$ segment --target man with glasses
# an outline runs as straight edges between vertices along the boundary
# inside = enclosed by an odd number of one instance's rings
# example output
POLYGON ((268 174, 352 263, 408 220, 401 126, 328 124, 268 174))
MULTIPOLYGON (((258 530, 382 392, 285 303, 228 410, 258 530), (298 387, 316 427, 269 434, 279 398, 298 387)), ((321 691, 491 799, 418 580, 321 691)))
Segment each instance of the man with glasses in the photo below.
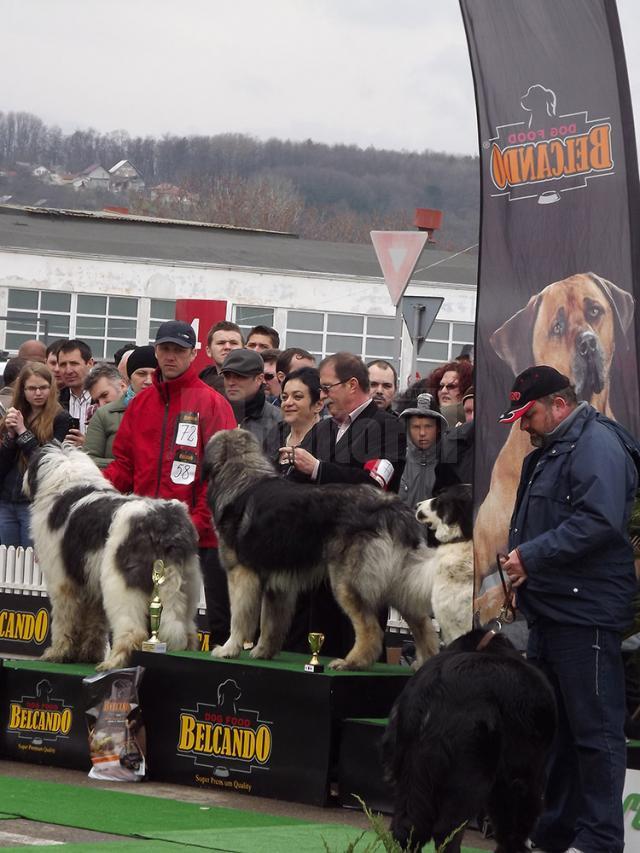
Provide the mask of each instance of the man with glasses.
POLYGON ((319 364, 321 397, 331 417, 325 419, 316 426, 313 444, 314 454, 300 448, 295 451, 293 463, 299 473, 313 482, 322 483, 366 483, 397 492, 404 466, 406 451, 406 436, 397 419, 379 407, 369 396, 370 387, 367 367, 361 359, 349 353, 341 352, 326 358, 319 364))
MULTIPOLYGON (((324 359, 319 365, 321 398, 331 416, 319 422, 313 429, 310 452, 302 448, 281 447, 281 460, 294 466, 300 479, 316 483, 368 484, 394 492, 398 491, 406 457, 406 435, 398 418, 379 408, 369 395, 369 374, 365 363, 353 354, 341 352, 324 359)), ((326 654, 342 656, 351 648, 354 638, 352 626, 335 601, 327 584, 301 602, 298 619, 308 618, 308 630, 324 632, 326 638, 323 650, 326 654)), ((382 624, 386 623, 386 614, 382 614, 382 624)))

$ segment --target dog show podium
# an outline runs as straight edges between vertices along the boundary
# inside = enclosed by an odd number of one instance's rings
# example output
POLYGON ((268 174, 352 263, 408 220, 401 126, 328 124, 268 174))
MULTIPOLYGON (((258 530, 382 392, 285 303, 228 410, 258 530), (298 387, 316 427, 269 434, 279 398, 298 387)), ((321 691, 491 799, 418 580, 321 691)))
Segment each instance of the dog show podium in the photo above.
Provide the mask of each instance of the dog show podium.
MULTIPOLYGON (((386 716, 412 672, 406 667, 377 664, 365 672, 336 672, 327 668, 330 658, 320 658, 324 672, 304 672, 310 656, 283 652, 271 661, 254 661, 246 651, 236 660, 215 659, 205 652, 158 653, 135 652, 131 665, 144 668, 140 689, 140 704, 146 732, 146 755, 148 779, 274 798, 325 806, 338 779, 343 720, 386 716)), ((82 680, 96 674, 92 665, 50 663, 39 660, 6 660, 0 670, 0 758, 84 770, 91 769, 85 715, 87 698, 82 680)), ((356 760, 362 768, 379 766, 379 757, 363 754, 356 760)), ((366 794, 354 788, 344 793, 344 800, 356 804, 350 794, 366 794)))
POLYGON ((141 704, 146 725, 149 777, 153 780, 236 791, 323 806, 328 801, 330 783, 337 778, 341 723, 347 717, 386 716, 411 673, 406 667, 377 664, 365 672, 336 672, 326 668, 330 658, 320 660, 325 666, 324 672, 304 672, 309 656, 283 652, 271 661, 254 661, 246 651, 238 660, 219 660, 198 652, 184 652, 167 655, 139 652, 134 654, 133 663, 146 669, 141 688, 141 704))

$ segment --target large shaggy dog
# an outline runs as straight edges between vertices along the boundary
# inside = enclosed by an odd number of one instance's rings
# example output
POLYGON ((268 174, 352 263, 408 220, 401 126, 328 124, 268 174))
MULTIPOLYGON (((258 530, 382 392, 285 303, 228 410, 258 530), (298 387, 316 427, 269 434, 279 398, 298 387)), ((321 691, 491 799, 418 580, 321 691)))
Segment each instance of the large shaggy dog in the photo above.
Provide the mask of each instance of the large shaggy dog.
POLYGON ((29 462, 24 482, 24 492, 32 501, 32 527, 35 549, 52 604, 52 642, 42 658, 62 662, 99 662, 97 670, 109 670, 127 665, 130 655, 149 635, 149 606, 153 590, 152 571, 155 559, 164 561, 166 577, 159 594, 163 605, 159 637, 172 650, 197 648, 196 616, 200 587, 200 575, 196 533, 184 505, 176 500, 166 501, 122 495, 106 480, 90 458, 77 448, 55 442, 44 446, 29 462), (108 629, 112 634, 112 649, 104 661, 108 629))
POLYGON ((436 562, 431 600, 433 610, 437 615, 443 641, 446 645, 470 630, 473 620, 473 592, 474 584, 472 498, 472 491, 470 485, 457 485, 448 488, 434 498, 423 501, 417 505, 416 518, 430 529, 438 545, 435 556, 436 562))
POLYGON ((396 841, 412 850, 420 850, 432 837, 438 850, 448 837, 447 853, 459 853, 466 821, 479 815, 489 814, 497 842, 497 853, 524 853, 526 840, 541 809, 546 758, 556 730, 556 709, 553 693, 544 676, 517 653, 506 637, 495 635, 481 651, 477 649, 486 634, 478 629, 461 637, 424 665, 409 682, 393 706, 383 744, 385 767, 395 789, 392 831, 396 841))
POLYGON ((296 484, 282 480, 262 453, 258 442, 248 431, 240 430, 218 432, 208 443, 205 454, 205 473, 209 478, 209 500, 219 538, 221 561, 227 572, 231 610, 231 631, 228 641, 211 652, 216 657, 238 657, 245 640, 253 638, 260 618, 260 639, 250 654, 257 658, 270 658, 280 651, 294 612, 298 593, 315 585, 328 574, 336 600, 353 623, 356 640, 346 658, 331 662, 332 669, 363 669, 372 665, 381 653, 383 634, 376 615, 384 604, 398 608, 414 635, 418 664, 437 651, 439 642, 430 617, 435 552, 426 546, 422 531, 412 512, 395 497, 370 486, 296 484))

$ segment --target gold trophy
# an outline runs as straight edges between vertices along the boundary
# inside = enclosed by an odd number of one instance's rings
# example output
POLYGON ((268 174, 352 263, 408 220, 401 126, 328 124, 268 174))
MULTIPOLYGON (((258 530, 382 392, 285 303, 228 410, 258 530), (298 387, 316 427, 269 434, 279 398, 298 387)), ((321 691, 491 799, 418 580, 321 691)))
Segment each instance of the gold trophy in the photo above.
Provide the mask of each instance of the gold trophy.
POLYGON ((308 641, 312 654, 309 663, 304 665, 304 672, 319 673, 324 672, 324 665, 320 663, 318 656, 324 642, 326 636, 322 633, 316 632, 311 632, 308 636, 308 641))
POLYGON ((144 641, 142 645, 142 651, 160 653, 166 652, 167 648, 166 643, 159 641, 158 634, 163 606, 159 594, 161 585, 165 582, 165 565, 163 561, 159 559, 154 561, 152 574, 153 588, 153 596, 150 603, 149 608, 151 635, 148 640, 144 641))

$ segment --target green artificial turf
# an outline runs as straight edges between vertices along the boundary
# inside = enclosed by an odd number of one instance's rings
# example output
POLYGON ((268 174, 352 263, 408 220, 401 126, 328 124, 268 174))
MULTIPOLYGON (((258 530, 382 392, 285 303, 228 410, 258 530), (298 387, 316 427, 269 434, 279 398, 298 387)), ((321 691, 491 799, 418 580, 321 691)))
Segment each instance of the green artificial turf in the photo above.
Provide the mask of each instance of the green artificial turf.
MULTIPOLYGON (((362 830, 338 824, 318 824, 288 817, 279 817, 243 810, 189 803, 137 794, 50 782, 32 781, 3 776, 0 780, 0 798, 4 810, 0 817, 7 819, 21 818, 37 822, 78 828, 141 839, 136 841, 62 844, 56 848, 81 853, 155 853, 160 850, 184 853, 206 850, 235 853, 344 853, 363 834, 362 830)), ((375 836, 367 831, 353 851, 383 851, 382 844, 374 846, 375 836)), ((463 853, 483 853, 475 848, 463 847, 463 853)), ((25 850, 22 846, 2 850, 25 850)), ((433 846, 429 845, 424 850, 433 852, 433 846)))
POLYGON ((305 823, 294 818, 279 817, 243 810, 201 805, 142 795, 60 783, 26 780, 3 776, 0 780, 0 799, 4 814, 40 822, 70 826, 117 835, 133 836, 137 835, 155 837, 158 832, 181 832, 185 830, 194 830, 242 827, 265 827, 277 825, 296 825, 305 823))
MULTIPOLYGON (((304 672, 304 664, 308 663, 310 656, 291 652, 281 652, 272 660, 256 660, 250 657, 249 651, 242 652, 239 658, 231 659, 224 659, 212 658, 209 652, 184 651, 170 653, 172 657, 199 660, 205 662, 209 661, 212 665, 225 664, 241 664, 259 668, 276 669, 298 672, 304 672)), ((337 671, 328 669, 328 664, 334 658, 320 656, 319 661, 325 665, 325 671, 319 675, 335 677, 354 676, 369 676, 373 674, 380 676, 402 676, 406 677, 412 674, 412 670, 405 666, 376 663, 366 670, 360 671, 337 671)))
POLYGON ((96 675, 95 665, 85 664, 66 664, 46 662, 39 659, 31 660, 13 660, 9 659, 4 661, 4 667, 9 669, 28 670, 32 670, 72 676, 86 677, 96 675))

